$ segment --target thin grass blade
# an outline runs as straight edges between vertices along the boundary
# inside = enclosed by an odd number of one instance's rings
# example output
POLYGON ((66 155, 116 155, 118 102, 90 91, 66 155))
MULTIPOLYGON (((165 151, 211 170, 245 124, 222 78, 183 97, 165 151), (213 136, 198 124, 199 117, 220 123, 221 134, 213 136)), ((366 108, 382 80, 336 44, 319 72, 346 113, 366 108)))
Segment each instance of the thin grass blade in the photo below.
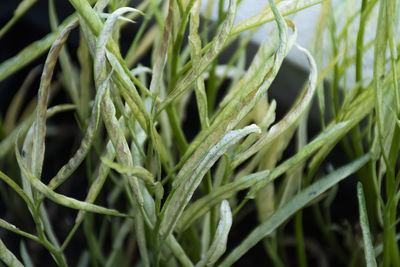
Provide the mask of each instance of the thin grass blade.
POLYGON ((157 49, 156 54, 155 60, 153 68, 153 73, 152 78, 150 84, 150 91, 156 95, 160 94, 161 85, 163 76, 164 69, 167 61, 168 49, 170 45, 173 17, 173 5, 174 1, 169 1, 168 8, 168 13, 167 17, 165 21, 165 25, 163 30, 162 39, 157 49))
POLYGON ((41 66, 37 66, 30 71, 24 81, 20 88, 12 100, 8 107, 4 121, 4 127, 8 134, 9 133, 14 129, 17 124, 17 119, 25 97, 27 93, 29 88, 32 84, 36 77, 40 74, 41 66))
POLYGON ((376 267, 377 265, 375 258, 373 245, 372 244, 372 238, 369 226, 367 211, 366 209, 365 196, 364 196, 362 184, 358 181, 357 188, 357 193, 359 205, 359 211, 360 223, 363 235, 364 251, 365 259, 367 266, 368 267, 376 267))
POLYGON ((25 202, 29 208, 33 208, 34 207, 32 202, 29 196, 25 193, 23 189, 9 177, 4 173, 1 170, 0 172, 0 179, 2 180, 10 186, 14 191, 18 193, 18 194, 25 202))
POLYGON ((29 171, 25 165, 17 147, 15 147, 15 152, 19 167, 20 167, 21 171, 24 175, 29 181, 34 188, 43 194, 51 200, 56 203, 73 209, 81 210, 108 215, 118 216, 123 217, 132 218, 132 216, 118 212, 117 210, 109 209, 96 205, 74 199, 57 193, 53 191, 47 186, 38 179, 29 171))
POLYGON ((107 76, 105 72, 106 68, 104 59, 106 50, 106 45, 113 31, 113 27, 119 17, 124 13, 137 11, 136 9, 129 7, 123 7, 125 8, 120 8, 115 11, 109 16, 107 20, 104 24, 96 44, 96 50, 95 54, 94 67, 95 81, 98 85, 102 83, 107 76))
POLYGON ((77 22, 73 21, 64 28, 58 36, 52 46, 46 60, 42 74, 38 96, 38 102, 36 112, 36 120, 35 120, 33 137, 34 143, 32 149, 32 162, 30 168, 34 176, 40 179, 41 175, 44 158, 45 143, 46 127, 46 114, 49 91, 55 65, 56 64, 58 55, 62 47, 66 41, 71 30, 77 26, 77 22))
POLYGON ((23 263, 25 267, 34 267, 34 265, 30 255, 29 254, 24 241, 21 241, 20 246, 20 252, 23 263))
POLYGON ((18 228, 14 225, 2 219, 0 219, 0 228, 2 228, 10 231, 35 241, 39 243, 41 243, 41 240, 36 236, 23 231, 18 228))
MULTIPOLYGON (((189 31, 189 36, 188 38, 193 66, 197 66, 200 64, 201 56, 201 41, 200 37, 198 33, 200 22, 200 9, 201 1, 197 1, 193 6, 190 12, 191 13, 190 18, 191 16, 189 31)), ((199 114, 200 122, 203 129, 207 128, 209 126, 208 111, 207 97, 205 87, 203 75, 200 75, 195 82, 195 91, 197 102, 199 114)))
POLYGON ((83 138, 79 147, 75 153, 65 165, 60 168, 55 177, 51 179, 48 186, 53 190, 66 181, 79 166, 85 158, 89 151, 93 143, 98 127, 100 119, 101 109, 101 102, 107 89, 111 73, 103 82, 98 89, 94 102, 91 115, 89 124, 86 131, 84 138, 83 138))

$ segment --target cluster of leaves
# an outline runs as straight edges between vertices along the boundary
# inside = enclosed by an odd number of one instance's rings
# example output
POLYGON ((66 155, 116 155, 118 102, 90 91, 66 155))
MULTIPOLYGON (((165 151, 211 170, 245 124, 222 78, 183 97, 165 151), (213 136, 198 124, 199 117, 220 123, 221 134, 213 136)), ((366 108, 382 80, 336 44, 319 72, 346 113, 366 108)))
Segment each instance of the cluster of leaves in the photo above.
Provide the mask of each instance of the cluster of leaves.
MULTIPOLYGON (((343 1, 333 8, 330 0, 323 3, 315 39, 315 57, 321 67, 325 58, 332 67, 329 79, 329 107, 325 109, 324 98, 324 90, 320 88, 318 97, 321 110, 328 110, 333 114, 333 124, 343 121, 350 121, 348 130, 339 134, 325 150, 318 152, 322 157, 329 151, 333 143, 340 142, 350 160, 354 160, 367 153, 371 154, 371 160, 356 173, 360 182, 357 188, 360 212, 360 223, 363 234, 363 247, 367 266, 377 266, 377 262, 382 266, 395 266, 400 264, 397 230, 397 208, 400 195, 397 165, 399 146, 399 108, 398 75, 397 71, 399 60, 397 53, 399 46, 399 1, 343 1), (318 50, 318 45, 326 45, 330 56, 324 57, 318 50), (368 36, 364 36, 367 28, 373 33, 368 36)), ((356 260, 361 250, 354 253, 352 261, 356 260)), ((323 117, 320 124, 325 125, 323 117)), ((326 217, 325 224, 330 222, 326 217)))
MULTIPOLYGON (((20 256, 25 265, 32 266, 32 260, 23 240, 30 239, 46 248, 58 266, 67 266, 71 261, 65 252, 82 227, 87 243, 76 264, 82 266, 103 264, 107 266, 140 264, 144 266, 203 266, 208 265, 231 266, 261 240, 273 264, 284 267, 279 231, 294 214, 299 265, 307 265, 301 210, 308 204, 314 203, 316 220, 339 261, 346 262, 347 253, 351 253, 353 264, 366 264, 376 267, 376 257, 385 266, 400 265, 396 231, 399 176, 395 171, 400 142, 399 124, 400 100, 398 89, 396 24, 399 14, 398 1, 363 0, 359 9, 356 1, 345 1, 335 10, 329 0, 323 2, 315 38, 314 59, 310 52, 296 43, 297 30, 289 15, 323 1, 317 0, 270 1, 258 14, 234 25, 236 11, 246 1, 230 0, 226 11, 223 0, 218 1, 218 21, 208 20, 217 1, 208 0, 200 26, 200 0, 143 1, 132 9, 128 0, 70 0, 75 12, 59 24, 53 0, 49 0, 49 16, 52 32, 0 64, 1 82, 49 50, 43 70, 33 69, 11 103, 0 127, 5 136, 0 145, 1 172, 1 197, 9 214, 19 206, 5 200, 8 195, 17 194, 27 208, 26 216, 31 218, 35 230, 32 234, 0 218, 1 227, 22 236, 20 256), (321 213, 317 200, 331 201, 335 191, 325 192, 356 172, 361 182, 358 189, 363 244, 354 235, 352 251, 344 253, 332 231, 329 212, 321 213), (276 102, 268 100, 267 93, 290 49, 298 49, 309 60, 309 77, 294 105, 280 121, 275 122, 276 102), (60 112, 73 112, 82 135, 71 157, 47 183, 42 180, 46 169, 45 151, 47 119, 60 112), (232 224, 244 219, 238 215, 252 203, 256 206, 259 222, 236 247, 226 251, 232 224), (316 175, 321 163, 338 143, 342 143, 350 162, 321 178, 316 175), (65 237, 54 229, 55 220, 48 211, 46 201, 75 210, 73 222, 65 237), (269 22, 277 26, 260 46, 251 63, 246 67, 246 47, 257 27, 269 22), (322 130, 309 142, 306 133, 308 110, 316 92, 319 100, 322 130), (188 143, 183 127, 188 111, 188 103, 194 97, 200 127, 194 139, 188 143), (141 21, 139 29, 124 57, 120 51, 121 31, 133 20, 141 21), (85 200, 74 198, 56 188, 71 180, 80 182, 77 187, 87 186, 85 200), (21 110, 24 97, 39 71, 41 76, 37 98, 24 114, 21 110), (79 31, 78 63, 73 62, 65 44, 72 30, 79 31), (372 76, 362 72, 364 54, 374 47, 374 67, 372 76), (71 104, 50 105, 60 83, 71 104), (364 43, 364 28, 377 21, 376 37, 368 43, 364 43), (297 140, 297 153, 281 161, 282 154, 292 139, 297 140), (151 66, 139 65, 139 59, 151 48, 151 66), (218 55, 230 48, 231 57, 226 64, 221 64, 218 55), (355 85, 349 89, 349 70, 355 68, 355 85), (74 179, 84 161, 86 176, 74 179), (59 80, 52 77, 57 61, 60 66, 59 80), (322 82, 326 78, 330 93, 326 96, 322 82), (328 47, 332 52, 325 56, 319 47, 328 47), (333 115, 330 122, 325 124, 326 110, 333 115), (99 228, 93 224, 95 220, 101 222, 99 228), (16 166, 19 173, 11 175, 16 166), (356 37, 351 33, 358 28, 356 37)), ((37 0, 23 0, 15 11, 14 16, 0 31, 1 39, 37 0)), ((21 262, 0 239, 0 259, 9 266, 22 266, 21 262)))

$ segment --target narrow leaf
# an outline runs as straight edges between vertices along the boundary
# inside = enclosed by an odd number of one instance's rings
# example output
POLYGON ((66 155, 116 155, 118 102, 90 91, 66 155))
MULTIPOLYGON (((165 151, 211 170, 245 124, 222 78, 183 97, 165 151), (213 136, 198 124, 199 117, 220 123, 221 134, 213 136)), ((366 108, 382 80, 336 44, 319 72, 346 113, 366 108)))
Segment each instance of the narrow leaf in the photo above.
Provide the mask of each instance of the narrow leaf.
POLYGON ((34 267, 33 261, 32 261, 31 257, 28 252, 24 241, 21 241, 20 244, 20 251, 22 260, 25 266, 26 267, 34 267))
POLYGON ((160 89, 162 82, 163 74, 165 66, 167 61, 168 49, 170 44, 172 27, 173 21, 173 15, 174 11, 173 6, 174 1, 169 1, 168 9, 168 13, 162 35, 162 39, 157 49, 156 54, 155 60, 153 68, 153 73, 150 84, 150 92, 154 93, 157 95, 159 95, 161 91, 160 89))
MULTIPOLYGON (((194 66, 198 66, 200 64, 201 56, 201 41, 200 37, 198 33, 200 22, 200 14, 201 1, 196 1, 191 10, 191 18, 189 30, 189 35, 188 39, 192 61, 194 66)), ((205 87, 203 75, 201 75, 196 79, 195 86, 195 91, 197 102, 199 114, 200 122, 203 129, 209 126, 207 97, 205 87)))
POLYGON ((364 251, 365 259, 367 266, 368 267, 376 267, 377 265, 374 254, 374 249, 372 243, 372 237, 370 231, 367 212, 366 207, 365 197, 364 196, 362 183, 358 182, 357 187, 357 193, 359 205, 359 209, 360 223, 363 235, 364 251))
POLYGON ((0 29, 0 40, 8 31, 19 19, 22 16, 29 10, 31 6, 37 2, 37 0, 24 0, 19 3, 18 7, 14 10, 14 14, 12 18, 0 29))
POLYGON ((95 80, 96 84, 100 84, 106 77, 105 71, 106 71, 104 58, 105 58, 106 45, 113 31, 113 27, 119 17, 126 12, 130 12, 137 11, 136 9, 128 7, 124 7, 116 10, 110 15, 105 23, 96 43, 96 50, 94 62, 94 68, 95 80))
POLYGON ((144 168, 140 166, 125 166, 121 164, 116 163, 102 156, 101 161, 107 165, 111 168, 122 174, 128 174, 136 176, 139 178, 143 179, 146 183, 150 184, 154 184, 154 179, 153 175, 149 171, 144 168))
POLYGON ((225 251, 229 232, 232 224, 232 214, 227 200, 223 200, 221 204, 220 213, 221 211, 221 217, 215 234, 214 239, 207 253, 195 267, 214 265, 215 263, 225 251))

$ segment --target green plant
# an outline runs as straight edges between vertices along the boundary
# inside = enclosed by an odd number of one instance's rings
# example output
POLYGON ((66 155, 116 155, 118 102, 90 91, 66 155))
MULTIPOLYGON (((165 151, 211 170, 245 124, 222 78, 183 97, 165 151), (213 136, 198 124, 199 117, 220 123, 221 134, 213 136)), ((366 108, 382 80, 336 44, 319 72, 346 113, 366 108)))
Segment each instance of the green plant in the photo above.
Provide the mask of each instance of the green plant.
MULTIPOLYGON (((0 145, 0 193, 9 218, 29 218, 32 234, 0 218, 0 226, 21 236, 19 257, 0 240, 0 260, 11 266, 32 265, 33 260, 25 244, 27 239, 35 241, 48 251, 58 266, 86 265, 202 266, 207 265, 230 266, 261 241, 270 260, 277 266, 287 266, 284 229, 293 214, 299 266, 306 266, 310 259, 306 246, 302 209, 311 204, 315 222, 327 243, 334 249, 332 259, 354 266, 400 265, 396 230, 399 195, 396 168, 399 145, 399 124, 400 101, 397 82, 398 44, 396 23, 399 15, 398 1, 363 0, 360 8, 355 1, 345 1, 333 10, 331 0, 323 1, 312 54, 296 43, 297 30, 289 16, 322 0, 270 1, 260 13, 238 24, 233 24, 237 10, 245 1, 230 0, 226 11, 223 0, 218 1, 218 20, 209 20, 215 1, 209 0, 200 25, 200 0, 155 1, 143 1, 132 9, 128 0, 70 0, 75 12, 59 24, 53 0, 49 0, 49 16, 52 32, 0 64, 0 83, 47 51, 37 96, 23 113, 23 100, 39 70, 33 69, 14 98, 0 124, 2 139, 0 145), (309 77, 294 105, 282 119, 275 123, 276 102, 268 100, 268 90, 290 49, 297 49, 304 54, 310 65, 309 77), (361 182, 354 193, 359 199, 362 237, 348 232, 347 239, 355 248, 344 251, 336 234, 331 231, 334 225, 330 218, 330 208, 339 182, 355 173, 361 182), (50 118, 64 112, 73 113, 76 127, 74 153, 55 175, 46 178, 50 164, 45 157, 45 147, 55 143, 45 138, 52 128, 58 140, 62 139, 62 123, 50 118), (244 223, 243 213, 255 206, 259 222, 235 248, 229 248, 232 224, 244 223), (250 65, 246 68, 246 47, 258 26, 270 22, 277 26, 260 46, 250 65), (321 164, 339 142, 349 158, 348 163, 322 176, 317 173, 321 164), (309 140, 306 130, 310 105, 316 91, 321 115, 321 132, 309 140), (183 127, 191 98, 196 106, 199 128, 194 140, 188 140, 183 127), (121 55, 120 44, 124 38, 123 30, 135 20, 141 22, 127 52, 121 55), (47 207, 76 211, 70 224, 57 221, 47 207), (363 54, 374 47, 374 70, 372 75, 364 75, 362 67, 363 54), (78 260, 72 261, 68 251, 81 232, 86 239, 78 260), (73 52, 65 47, 70 31, 79 31, 79 48, 73 52), (365 44, 364 31, 368 24, 378 20, 376 38, 365 44), (67 104, 51 104, 60 87, 67 93, 67 104), (282 159, 282 154, 292 140, 297 144, 295 154, 282 159), (85 200, 73 199, 74 190, 68 190, 67 183, 85 192, 85 200), (355 67, 355 86, 349 90, 347 69, 355 67), (137 62, 151 49, 151 66, 144 66, 137 62), (220 54, 229 48, 232 57, 222 65, 220 54), (54 79, 53 74, 57 61, 60 67, 59 75, 54 79), (320 47, 332 49, 326 58, 320 47), (330 92, 326 95, 323 86, 324 78, 330 92), (351 34, 352 28, 359 29, 356 37, 351 34)), ((12 18, 0 31, 0 38, 6 38, 13 25, 36 1, 23 0, 12 18)), ((55 151, 55 157, 65 152, 55 151)))

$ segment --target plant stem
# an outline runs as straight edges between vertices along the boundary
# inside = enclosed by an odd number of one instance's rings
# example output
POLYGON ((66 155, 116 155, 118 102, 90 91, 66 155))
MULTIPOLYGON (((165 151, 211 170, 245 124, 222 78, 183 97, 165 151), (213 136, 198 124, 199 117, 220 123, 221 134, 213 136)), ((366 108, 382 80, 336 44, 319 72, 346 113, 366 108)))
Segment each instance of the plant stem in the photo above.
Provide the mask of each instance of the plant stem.
POLYGON ((304 242, 303 224, 302 221, 302 211, 300 211, 296 213, 295 220, 295 229, 297 245, 297 253, 299 264, 300 267, 307 267, 307 260, 304 242))

